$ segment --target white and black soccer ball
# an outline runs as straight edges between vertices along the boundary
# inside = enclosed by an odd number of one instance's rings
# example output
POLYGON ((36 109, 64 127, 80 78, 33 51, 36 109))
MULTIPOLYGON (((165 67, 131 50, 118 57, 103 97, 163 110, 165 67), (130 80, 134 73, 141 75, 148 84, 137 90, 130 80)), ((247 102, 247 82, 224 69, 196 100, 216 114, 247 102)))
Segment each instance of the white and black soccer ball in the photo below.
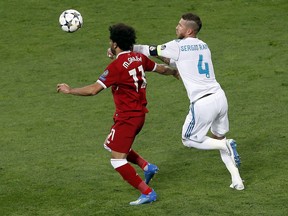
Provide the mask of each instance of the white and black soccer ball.
POLYGON ((63 31, 71 33, 76 31, 83 26, 83 18, 81 14, 76 10, 72 9, 68 9, 70 10, 66 10, 60 15, 59 20, 60 26, 63 31))

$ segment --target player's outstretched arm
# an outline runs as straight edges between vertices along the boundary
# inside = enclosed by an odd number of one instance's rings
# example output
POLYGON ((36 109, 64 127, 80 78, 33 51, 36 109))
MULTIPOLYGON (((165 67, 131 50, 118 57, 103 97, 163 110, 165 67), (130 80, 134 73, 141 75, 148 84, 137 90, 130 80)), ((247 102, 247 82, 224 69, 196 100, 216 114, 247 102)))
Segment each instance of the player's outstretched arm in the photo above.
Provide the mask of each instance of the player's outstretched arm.
POLYGON ((170 58, 167 58, 159 56, 155 56, 156 58, 161 60, 163 62, 168 65, 170 65, 170 58))
POLYGON ((179 55, 179 48, 177 44, 176 45, 174 41, 161 45, 134 45, 133 47, 133 51, 141 53, 149 57, 150 56, 156 57, 166 64, 172 66, 172 67, 176 67, 175 59, 176 60, 177 60, 179 55))
POLYGON ((157 73, 164 75, 172 75, 177 79, 181 78, 180 77, 178 70, 175 68, 170 67, 164 64, 157 64, 155 71, 157 73))
POLYGON ((81 96, 92 96, 97 94, 104 89, 102 85, 97 82, 93 83, 95 84, 88 85, 80 88, 72 88, 68 85, 65 83, 57 84, 57 92, 60 92, 65 94, 69 94, 81 96))

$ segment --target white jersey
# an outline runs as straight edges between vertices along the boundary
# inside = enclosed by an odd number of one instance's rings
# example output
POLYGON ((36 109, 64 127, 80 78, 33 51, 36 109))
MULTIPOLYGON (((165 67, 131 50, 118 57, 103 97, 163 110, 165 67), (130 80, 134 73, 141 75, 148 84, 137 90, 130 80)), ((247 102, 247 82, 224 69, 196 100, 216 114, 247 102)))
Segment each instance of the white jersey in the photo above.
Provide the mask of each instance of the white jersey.
MULTIPOLYGON (((157 54, 163 57, 170 58, 170 64, 172 65, 175 63, 187 91, 188 97, 191 103, 208 94, 217 92, 221 88, 220 84, 216 81, 215 77, 214 70, 211 58, 211 54, 207 44, 197 38, 193 38, 189 38, 181 39, 171 41, 161 45, 157 45, 157 54)), ((134 51, 138 51, 144 53, 142 54, 148 55, 152 48, 147 46, 139 45, 134 46, 134 51)))
POLYGON ((207 94, 214 93, 221 88, 219 84, 215 78, 214 70, 211 58, 211 54, 208 45, 202 41, 197 38, 187 38, 179 40, 174 40, 162 45, 157 47, 158 55, 161 56, 172 59, 172 63, 174 60, 177 67, 186 89, 190 102, 193 102, 207 94))

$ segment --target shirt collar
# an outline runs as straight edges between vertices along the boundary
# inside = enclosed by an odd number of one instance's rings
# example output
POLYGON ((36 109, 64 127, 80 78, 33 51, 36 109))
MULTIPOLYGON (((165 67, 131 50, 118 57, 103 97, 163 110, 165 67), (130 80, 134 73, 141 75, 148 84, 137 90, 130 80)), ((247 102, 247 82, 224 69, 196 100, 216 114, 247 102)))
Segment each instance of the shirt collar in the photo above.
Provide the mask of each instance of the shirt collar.
POLYGON ((116 59, 122 54, 130 53, 132 51, 128 50, 130 51, 123 51, 119 53, 116 57, 116 59))

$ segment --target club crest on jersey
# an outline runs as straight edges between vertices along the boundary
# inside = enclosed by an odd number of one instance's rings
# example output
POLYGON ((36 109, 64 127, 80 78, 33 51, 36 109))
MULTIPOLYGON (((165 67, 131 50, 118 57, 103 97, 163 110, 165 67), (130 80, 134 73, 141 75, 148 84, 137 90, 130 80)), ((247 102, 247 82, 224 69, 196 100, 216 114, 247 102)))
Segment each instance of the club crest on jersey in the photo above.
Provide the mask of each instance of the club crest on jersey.
POLYGON ((105 81, 108 74, 109 74, 109 70, 105 70, 102 75, 101 75, 99 79, 103 81, 105 81))
POLYGON ((166 49, 166 45, 161 45, 161 50, 162 50, 166 49))

